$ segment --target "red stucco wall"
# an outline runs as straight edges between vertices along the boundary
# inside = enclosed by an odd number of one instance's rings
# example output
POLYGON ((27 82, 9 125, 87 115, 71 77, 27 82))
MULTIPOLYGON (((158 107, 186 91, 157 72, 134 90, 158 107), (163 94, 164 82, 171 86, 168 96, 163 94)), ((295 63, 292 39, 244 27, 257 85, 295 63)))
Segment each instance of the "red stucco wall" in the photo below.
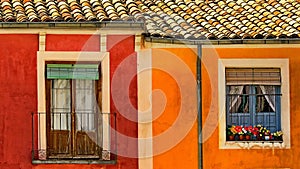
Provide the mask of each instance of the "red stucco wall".
POLYGON ((0 35, 0 106, 0 169, 24 169, 31 168, 31 112, 35 112, 37 109, 37 91, 36 58, 36 52, 38 48, 38 35, 0 35))
POLYGON ((47 34, 46 37, 46 51, 99 51, 100 49, 100 37, 99 35, 79 34, 75 35, 55 34, 47 34))
MULTIPOLYGON (((31 131, 32 127, 31 122, 31 112, 37 111, 37 79, 36 66, 39 35, 0 35, 0 103, 1 107, 0 114, 0 169, 53 169, 74 169, 78 168, 83 169, 134 169, 138 167, 138 162, 137 158, 130 158, 118 156, 117 165, 99 165, 49 164, 31 165, 31 148, 32 144, 31 131)), ((133 156, 137 154, 137 125, 134 121, 130 121, 120 114, 130 114, 131 118, 137 119, 137 91, 136 68, 136 55, 134 52, 134 36, 118 36, 110 35, 107 39, 107 48, 110 53, 110 71, 111 69, 110 80, 114 78, 116 82, 122 82, 127 81, 128 75, 133 75, 129 82, 130 86, 126 92, 121 92, 124 88, 124 83, 119 83, 116 88, 115 92, 120 95, 114 100, 111 99, 111 112, 117 113, 117 128, 118 132, 135 139, 132 142, 125 139, 129 137, 118 137, 118 151, 131 152, 133 156), (125 102, 126 97, 125 93, 129 93, 130 106, 135 109, 130 109, 127 103, 121 106, 121 110, 114 102, 125 102), (120 68, 125 71, 117 76, 113 73, 120 68), (127 58, 129 62, 120 66, 121 61, 127 58)), ((61 35, 53 34, 51 35, 46 35, 46 51, 100 51, 100 35, 61 35)))
POLYGON ((134 51, 134 41, 135 37, 130 35, 107 35, 107 49, 110 53, 110 65, 111 93, 111 113, 117 113, 117 138, 118 146, 117 150, 120 155, 118 158, 118 162, 120 167, 126 169, 133 169, 138 168, 138 159, 136 158, 138 154, 138 143, 136 138, 138 137, 137 118, 137 80, 136 76, 137 68, 137 57, 134 51))

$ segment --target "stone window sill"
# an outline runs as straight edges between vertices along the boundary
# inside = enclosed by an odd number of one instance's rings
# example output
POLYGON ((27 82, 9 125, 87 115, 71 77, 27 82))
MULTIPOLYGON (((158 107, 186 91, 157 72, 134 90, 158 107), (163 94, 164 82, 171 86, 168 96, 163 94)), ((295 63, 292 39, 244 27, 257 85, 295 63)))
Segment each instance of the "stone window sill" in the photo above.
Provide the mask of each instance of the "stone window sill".
POLYGON ((116 160, 95 160, 81 159, 83 160, 77 159, 73 159, 75 160, 69 159, 71 160, 65 159, 67 160, 61 159, 50 159, 46 160, 32 160, 32 164, 106 164, 110 165, 109 164, 113 165, 116 164, 116 160))
POLYGON ((226 141, 224 146, 222 147, 225 149, 283 149, 287 148, 283 141, 226 141))

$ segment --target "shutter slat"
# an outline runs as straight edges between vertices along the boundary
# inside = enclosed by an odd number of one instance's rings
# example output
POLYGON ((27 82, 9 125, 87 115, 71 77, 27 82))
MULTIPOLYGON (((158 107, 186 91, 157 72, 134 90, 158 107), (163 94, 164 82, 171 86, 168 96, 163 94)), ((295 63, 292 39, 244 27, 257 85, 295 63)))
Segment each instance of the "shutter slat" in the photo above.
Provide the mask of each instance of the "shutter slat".
POLYGON ((47 74, 46 75, 47 79, 88 79, 97 80, 99 79, 99 75, 98 66, 97 64, 47 64, 46 72, 47 74))
POLYGON ((252 84, 271 85, 281 85, 281 75, 280 68, 226 68, 225 70, 226 80, 226 84, 229 85, 252 84))

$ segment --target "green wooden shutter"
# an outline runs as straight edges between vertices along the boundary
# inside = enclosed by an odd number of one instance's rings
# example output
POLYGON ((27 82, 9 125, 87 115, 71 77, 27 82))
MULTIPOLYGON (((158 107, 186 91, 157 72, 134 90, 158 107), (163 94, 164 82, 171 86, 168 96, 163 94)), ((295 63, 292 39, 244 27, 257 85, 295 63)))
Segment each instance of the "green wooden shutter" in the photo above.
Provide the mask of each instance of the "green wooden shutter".
POLYGON ((99 72, 98 65, 96 64, 47 64, 46 67, 46 75, 47 79, 85 79, 98 80, 99 78, 99 72))

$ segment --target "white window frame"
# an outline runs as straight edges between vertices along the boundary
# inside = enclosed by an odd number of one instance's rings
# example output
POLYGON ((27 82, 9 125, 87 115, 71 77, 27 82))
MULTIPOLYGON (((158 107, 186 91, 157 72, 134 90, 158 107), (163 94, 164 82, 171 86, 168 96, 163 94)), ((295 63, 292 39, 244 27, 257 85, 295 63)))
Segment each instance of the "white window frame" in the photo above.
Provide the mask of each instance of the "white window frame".
POLYGON ((290 103, 289 80, 289 60, 284 58, 280 59, 267 58, 265 59, 218 59, 218 90, 219 112, 219 149, 237 149, 268 148, 272 149, 275 148, 279 148, 290 149, 291 146, 290 141, 290 103), (225 68, 227 67, 240 67, 238 68, 248 67, 261 68, 276 67, 281 69, 281 77, 282 81, 281 90, 282 95, 281 98, 281 128, 283 132, 283 143, 271 142, 266 141, 264 142, 257 142, 253 141, 249 142, 232 142, 226 141, 226 97, 225 68))
MULTIPOLYGON (((110 159, 106 156, 110 154, 110 130, 109 126, 110 108, 110 73, 109 66, 110 68, 109 53, 107 52, 73 52, 57 51, 53 52, 37 51, 37 81, 38 103, 38 112, 46 112, 46 99, 45 76, 45 63, 48 61, 73 61, 77 62, 86 61, 90 61, 101 62, 102 82, 102 112, 104 112, 102 120, 103 126, 103 132, 102 130, 103 138, 103 146, 102 144, 103 149, 102 156, 106 157, 105 161, 110 159)), ((38 126, 38 150, 47 150, 46 125, 46 114, 40 114, 38 126)), ((38 153, 39 159, 45 160, 46 156, 46 152, 43 151, 38 153)))

